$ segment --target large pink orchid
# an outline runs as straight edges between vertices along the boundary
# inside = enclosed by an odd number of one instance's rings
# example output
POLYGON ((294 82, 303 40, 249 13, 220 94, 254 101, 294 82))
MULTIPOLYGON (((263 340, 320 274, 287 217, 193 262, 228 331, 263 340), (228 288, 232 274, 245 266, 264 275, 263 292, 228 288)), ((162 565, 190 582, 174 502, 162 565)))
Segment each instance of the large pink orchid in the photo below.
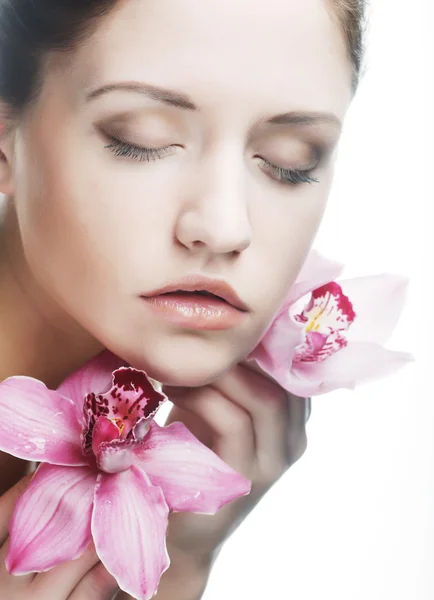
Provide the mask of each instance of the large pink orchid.
POLYGON ((9 572, 16 575, 47 571, 59 563, 78 558, 93 539, 99 558, 123 590, 140 600, 149 600, 156 592, 161 576, 171 563, 165 546, 169 511, 188 511, 213 515, 225 504, 250 492, 251 483, 231 468, 192 435, 182 423, 177 422, 162 428, 152 419, 167 397, 154 389, 145 373, 131 368, 106 351, 70 376, 56 391, 49 390, 41 381, 27 377, 12 377, 0 383, 0 450, 25 460, 41 463, 28 487, 17 503, 10 524, 10 542, 5 563, 9 572))
POLYGON ((342 272, 343 265, 326 259, 314 250, 309 255, 284 304, 259 344, 249 356, 247 360, 253 360, 285 389, 298 396, 306 397, 323 394, 338 388, 354 389, 356 384, 389 374, 414 359, 411 354, 386 350, 384 346, 391 334, 402 311, 405 301, 408 280, 397 275, 385 274, 334 281, 342 272))

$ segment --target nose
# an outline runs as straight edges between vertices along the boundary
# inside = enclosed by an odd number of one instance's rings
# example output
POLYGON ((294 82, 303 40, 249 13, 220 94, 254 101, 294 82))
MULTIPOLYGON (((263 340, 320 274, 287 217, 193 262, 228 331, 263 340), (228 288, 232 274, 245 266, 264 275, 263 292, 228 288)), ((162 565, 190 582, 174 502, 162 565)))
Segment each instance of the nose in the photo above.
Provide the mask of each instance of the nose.
POLYGON ((240 174, 241 170, 236 165, 235 161, 230 162, 226 160, 226 168, 216 168, 210 177, 209 171, 203 171, 194 197, 185 198, 185 203, 179 215, 176 226, 176 237, 181 244, 190 250, 197 252, 207 252, 211 254, 228 254, 239 253, 247 249, 251 245, 252 235, 245 184, 240 174))

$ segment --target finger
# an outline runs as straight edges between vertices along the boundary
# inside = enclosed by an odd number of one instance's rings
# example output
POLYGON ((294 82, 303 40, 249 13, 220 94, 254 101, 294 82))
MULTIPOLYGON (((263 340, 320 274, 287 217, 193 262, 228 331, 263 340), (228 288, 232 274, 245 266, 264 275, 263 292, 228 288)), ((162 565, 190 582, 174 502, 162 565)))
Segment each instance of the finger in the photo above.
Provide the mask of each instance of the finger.
POLYGON ((112 600, 119 589, 119 587, 115 579, 107 570, 101 562, 100 562, 90 570, 80 582, 69 597, 68 600, 112 600))
POLYGON ((309 399, 299 397, 288 392, 289 411, 290 417, 290 427, 288 443, 291 465, 293 464, 301 458, 306 450, 308 441, 307 440, 306 426, 308 418, 310 417, 311 404, 309 399))
POLYGON ((23 493, 33 477, 33 472, 24 477, 0 497, 0 545, 3 545, 8 536, 8 526, 14 510, 16 502, 21 494, 23 493))
POLYGON ((175 405, 168 417, 166 425, 180 419, 201 442, 201 435, 205 430, 205 436, 209 436, 209 447, 225 462, 235 470, 248 477, 255 459, 255 441, 252 421, 248 412, 227 398, 218 391, 208 386, 198 388, 169 388, 164 390, 168 397, 175 405))
MULTIPOLYGON (((0 590, 13 588, 14 592, 18 592, 18 591, 28 587, 31 584, 35 577, 35 573, 31 573, 27 575, 21 575, 19 576, 10 574, 6 569, 5 560, 8 551, 9 543, 9 537, 5 542, 0 550, 0 590)), ((12 592, 9 597, 13 597, 12 592)), ((1 595, 0 598, 4 598, 1 595)))
POLYGON ((250 413, 255 431, 257 460, 259 469, 271 480, 276 479, 288 469, 303 453, 306 447, 305 414, 305 399, 288 393, 277 384, 254 370, 244 365, 238 365, 230 371, 211 384, 250 413))
POLYGON ((196 438, 209 448, 212 448, 213 444, 215 443, 216 433, 211 424, 207 423, 199 416, 186 408, 180 408, 181 400, 175 400, 179 404, 174 405, 169 414, 165 423, 166 426, 173 422, 177 421, 181 421, 196 438))
POLYGON ((9 524, 17 501, 21 494, 23 493, 33 477, 33 472, 23 478, 0 497, 0 540, 1 544, 0 553, 0 582, 13 578, 14 589, 28 586, 33 580, 36 575, 33 573, 22 576, 17 576, 9 574, 5 565, 5 559, 7 555, 9 545, 8 530, 9 524))
POLYGON ((118 588, 110 581, 112 592, 109 596, 109 586, 98 568, 101 564, 92 541, 83 554, 75 560, 64 562, 45 572, 37 574, 33 582, 32 587, 37 598, 44 598, 44 600, 57 600, 61 598, 72 598, 82 600, 104 600, 111 597, 118 588), (52 591, 52 597, 48 591, 52 591))

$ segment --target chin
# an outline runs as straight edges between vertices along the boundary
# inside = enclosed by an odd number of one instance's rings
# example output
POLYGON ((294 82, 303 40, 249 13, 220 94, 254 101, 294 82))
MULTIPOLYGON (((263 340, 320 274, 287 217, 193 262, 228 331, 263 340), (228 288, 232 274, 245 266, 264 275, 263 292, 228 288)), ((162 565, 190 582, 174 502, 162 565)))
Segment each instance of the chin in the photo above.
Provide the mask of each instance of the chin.
POLYGON ((241 359, 234 356, 234 351, 228 353, 229 348, 220 347, 212 342, 198 339, 185 343, 179 340, 169 340, 163 344, 155 344, 151 353, 148 349, 142 353, 131 351, 123 352, 122 356, 132 367, 145 371, 148 376, 165 385, 183 387, 198 387, 206 385, 212 382, 228 370, 241 359))
POLYGON ((195 368, 191 366, 174 366, 169 370, 166 365, 161 368, 156 367, 154 371, 151 367, 147 372, 149 376, 165 385, 177 387, 201 387, 210 384, 227 370, 226 368, 217 370, 209 367, 207 369, 195 368))

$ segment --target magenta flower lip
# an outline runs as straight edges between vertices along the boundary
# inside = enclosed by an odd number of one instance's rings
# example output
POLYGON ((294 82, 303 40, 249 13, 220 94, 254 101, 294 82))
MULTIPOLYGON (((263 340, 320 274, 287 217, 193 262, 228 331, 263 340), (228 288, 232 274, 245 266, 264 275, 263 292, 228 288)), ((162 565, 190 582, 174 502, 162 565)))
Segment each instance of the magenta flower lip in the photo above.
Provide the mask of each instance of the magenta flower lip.
POLYGON ((16 575, 46 571, 63 562, 77 559, 93 541, 97 554, 107 570, 114 576, 120 588, 139 600, 148 600, 156 594, 161 576, 171 563, 165 545, 170 511, 183 511, 213 514, 233 499, 250 493, 251 482, 235 471, 202 443, 180 421, 161 428, 154 420, 154 416, 167 397, 155 389, 146 374, 130 367, 109 352, 104 352, 67 378, 56 391, 50 390, 41 382, 29 377, 12 377, 0 383, 0 450, 23 459, 41 463, 27 488, 17 502, 9 527, 10 540, 5 563, 9 572, 16 575))

